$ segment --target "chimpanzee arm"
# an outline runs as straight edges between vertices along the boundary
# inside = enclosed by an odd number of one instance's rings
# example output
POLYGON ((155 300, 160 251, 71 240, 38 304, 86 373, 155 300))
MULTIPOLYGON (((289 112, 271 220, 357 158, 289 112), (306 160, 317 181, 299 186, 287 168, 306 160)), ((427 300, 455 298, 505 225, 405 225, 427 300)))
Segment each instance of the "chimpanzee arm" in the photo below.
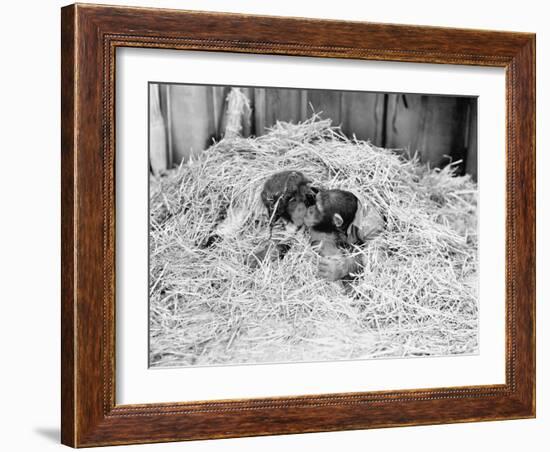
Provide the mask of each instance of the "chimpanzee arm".
POLYGON ((269 239, 265 240, 257 246, 255 250, 251 252, 247 259, 247 265, 252 268, 256 268, 267 259, 271 259, 272 260, 278 258, 282 259, 290 249, 299 229, 292 223, 281 220, 272 225, 269 239))
POLYGON ((363 267, 362 255, 357 255, 349 256, 341 255, 339 256, 333 256, 321 258, 319 262, 319 276, 330 281, 335 281, 352 278, 361 272, 363 267))
POLYGON ((356 235, 357 240, 359 243, 363 243, 373 239, 379 235, 386 227, 386 220, 374 207, 369 205, 364 208, 364 213, 359 224, 351 226, 352 231, 349 231, 356 235))
POLYGON ((357 253, 353 255, 345 257, 346 264, 346 268, 347 272, 345 276, 347 277, 349 276, 354 277, 361 273, 364 267, 363 253, 357 253))
POLYGON ((246 260, 246 264, 252 269, 256 268, 262 264, 266 259, 270 259, 283 258, 288 251, 291 247, 291 245, 287 243, 275 243, 272 241, 266 241, 261 244, 252 252, 247 256, 246 260))
POLYGON ((228 209, 221 212, 219 212, 219 217, 217 223, 206 238, 200 243, 199 248, 210 248, 222 240, 228 238, 235 236, 243 230, 246 221, 249 213, 244 207, 229 207, 228 209))

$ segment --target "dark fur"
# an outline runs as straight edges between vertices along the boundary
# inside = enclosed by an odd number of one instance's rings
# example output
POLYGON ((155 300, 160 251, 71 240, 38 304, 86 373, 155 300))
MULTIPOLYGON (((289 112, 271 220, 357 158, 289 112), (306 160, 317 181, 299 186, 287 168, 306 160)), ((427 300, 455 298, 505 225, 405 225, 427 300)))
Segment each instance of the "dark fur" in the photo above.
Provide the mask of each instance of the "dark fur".
POLYGON ((317 191, 309 186, 310 182, 300 171, 290 171, 288 170, 277 173, 272 176, 265 182, 261 195, 262 201, 268 211, 268 215, 270 219, 270 223, 274 223, 281 218, 291 222, 291 214, 296 205, 303 202, 307 207, 315 203, 315 195, 317 191))
MULTIPOLYGON (((317 189, 310 187, 310 181, 299 171, 286 170, 275 174, 266 180, 261 193, 261 199, 268 212, 270 220, 270 227, 280 219, 283 219, 288 222, 292 222, 292 216, 296 208, 302 203, 307 207, 315 203, 315 196, 318 191, 317 189)), ((209 248, 213 246, 223 238, 212 232, 200 245, 201 248, 209 248)), ((216 227, 225 220, 226 211, 219 213, 216 227)), ((284 256, 288 250, 286 248, 281 250, 280 254, 284 256)))
POLYGON ((322 207, 323 212, 316 211, 315 223, 310 227, 315 231, 327 233, 337 232, 345 234, 347 230, 354 220, 358 207, 358 202, 357 197, 350 192, 338 189, 321 191, 318 196, 322 207), (334 224, 334 214, 339 214, 343 220, 343 224, 339 227, 334 224))

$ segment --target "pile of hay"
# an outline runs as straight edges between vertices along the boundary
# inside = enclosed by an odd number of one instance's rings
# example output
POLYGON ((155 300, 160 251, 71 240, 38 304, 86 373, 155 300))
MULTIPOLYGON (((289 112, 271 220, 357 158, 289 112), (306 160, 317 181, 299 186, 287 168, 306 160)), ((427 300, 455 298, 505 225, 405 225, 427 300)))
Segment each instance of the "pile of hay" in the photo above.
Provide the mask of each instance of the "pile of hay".
POLYGON ((454 176, 452 165, 441 170, 431 169, 399 154, 362 141, 348 140, 326 120, 315 117, 301 124, 278 123, 268 134, 257 138, 234 137, 220 141, 196 158, 150 182, 150 366, 210 365, 463 354, 478 352, 477 256, 477 186, 469 177, 454 176), (258 205, 260 189, 268 176, 284 169, 300 170, 318 186, 347 189, 371 201, 387 218, 387 229, 364 249, 366 266, 360 278, 349 286, 320 279, 317 275, 318 257, 309 245, 307 234, 301 232, 284 260, 268 262, 252 271, 245 263, 247 255, 268 236, 267 215, 258 205), (242 231, 206 250, 199 247, 216 227, 220 214, 230 206, 250 206, 242 231))

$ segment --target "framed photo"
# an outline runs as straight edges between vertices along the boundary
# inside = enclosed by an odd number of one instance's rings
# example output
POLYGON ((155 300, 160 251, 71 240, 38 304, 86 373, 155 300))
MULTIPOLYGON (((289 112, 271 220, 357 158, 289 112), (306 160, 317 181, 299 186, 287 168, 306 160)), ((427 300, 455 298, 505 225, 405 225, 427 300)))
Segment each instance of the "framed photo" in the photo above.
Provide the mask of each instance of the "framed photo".
POLYGON ((535 417, 535 38, 533 34, 76 4, 62 8, 62 443, 77 447, 525 418, 535 417))

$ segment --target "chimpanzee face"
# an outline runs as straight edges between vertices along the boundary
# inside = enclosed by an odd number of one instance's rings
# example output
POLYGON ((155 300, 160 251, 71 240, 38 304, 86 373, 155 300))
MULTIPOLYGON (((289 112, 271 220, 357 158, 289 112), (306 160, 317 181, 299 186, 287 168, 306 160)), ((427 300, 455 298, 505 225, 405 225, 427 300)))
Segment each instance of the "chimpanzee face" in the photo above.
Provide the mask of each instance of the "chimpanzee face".
POLYGON ((320 198, 320 194, 317 194, 315 204, 308 207, 303 221, 306 226, 310 228, 314 227, 320 223, 323 219, 323 215, 324 211, 322 203, 320 198))
POLYGON ((262 194, 262 200, 267 209, 271 222, 275 222, 280 218, 291 221, 297 226, 302 226, 307 206, 315 202, 315 195, 316 191, 310 187, 310 181, 306 179, 304 175, 297 171, 283 171, 274 175, 266 181, 262 194))
POLYGON ((290 218, 290 221, 299 227, 303 225, 307 209, 304 201, 300 201, 294 198, 293 198, 288 202, 287 211, 290 218))

